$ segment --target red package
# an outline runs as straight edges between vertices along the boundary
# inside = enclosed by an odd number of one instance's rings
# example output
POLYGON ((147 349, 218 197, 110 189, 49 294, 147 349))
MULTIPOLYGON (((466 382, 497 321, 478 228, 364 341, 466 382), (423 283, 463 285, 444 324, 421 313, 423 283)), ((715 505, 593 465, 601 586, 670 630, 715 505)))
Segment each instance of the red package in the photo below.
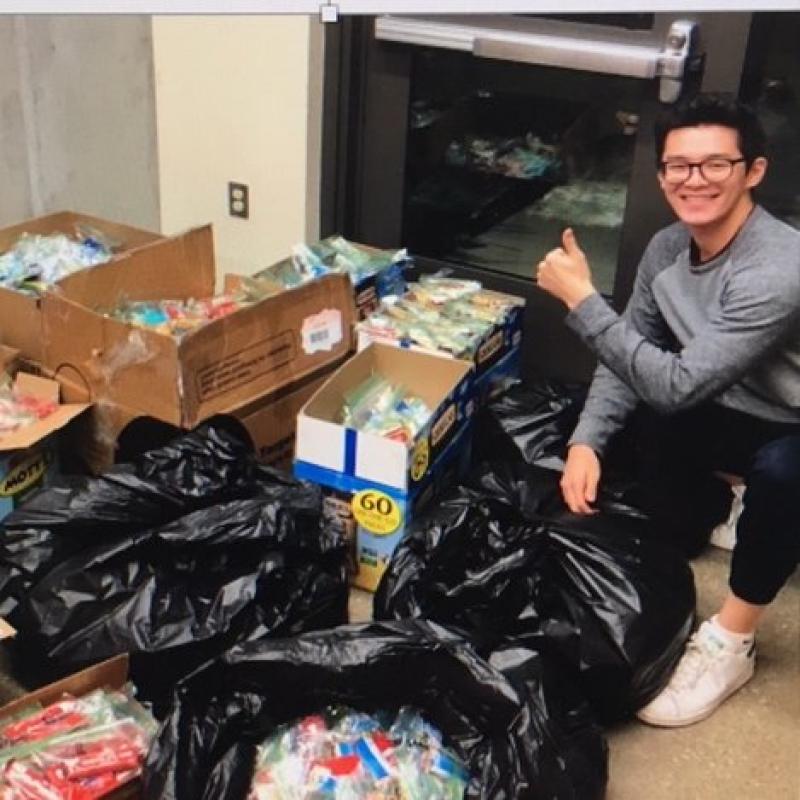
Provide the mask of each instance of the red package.
POLYGON ((51 705, 27 717, 7 725, 0 732, 0 741, 5 747, 26 742, 38 741, 42 739, 81 728, 90 724, 90 717, 78 710, 80 701, 72 700, 64 700, 51 705))

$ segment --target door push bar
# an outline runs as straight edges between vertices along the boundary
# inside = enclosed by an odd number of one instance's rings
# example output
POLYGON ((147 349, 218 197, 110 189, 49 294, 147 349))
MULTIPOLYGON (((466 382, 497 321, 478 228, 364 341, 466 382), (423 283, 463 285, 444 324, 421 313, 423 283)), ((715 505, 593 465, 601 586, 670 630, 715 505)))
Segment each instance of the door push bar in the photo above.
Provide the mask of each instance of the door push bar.
POLYGON ((666 104, 678 100, 685 75, 697 62, 694 52, 697 38, 697 23, 679 19, 672 22, 661 47, 612 39, 586 36, 570 36, 564 32, 564 27, 542 32, 461 24, 448 20, 384 15, 376 18, 375 35, 378 39, 409 44, 471 52, 474 56, 546 66, 581 70, 644 79, 659 78, 659 99, 666 104))

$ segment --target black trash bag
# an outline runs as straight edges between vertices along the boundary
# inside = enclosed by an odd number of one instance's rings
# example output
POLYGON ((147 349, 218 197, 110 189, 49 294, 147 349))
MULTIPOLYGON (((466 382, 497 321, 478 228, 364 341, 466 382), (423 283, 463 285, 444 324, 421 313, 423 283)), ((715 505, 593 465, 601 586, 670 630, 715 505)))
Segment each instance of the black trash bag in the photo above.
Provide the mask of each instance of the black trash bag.
POLYGON ((544 800, 599 800, 604 794, 607 778, 607 746, 581 695, 545 668, 537 654, 518 647, 497 650, 487 662, 459 633, 425 621, 407 620, 393 623, 352 625, 293 638, 238 646, 186 679, 176 691, 171 710, 149 752, 143 779, 143 796, 151 800, 245 800, 252 777, 256 745, 271 734, 277 726, 332 705, 344 705, 369 713, 381 710, 394 712, 402 705, 414 706, 443 733, 446 742, 469 767, 472 777, 466 798, 540 798, 544 800))
POLYGON ((269 636, 288 636, 307 630, 334 626, 347 621, 346 547, 339 534, 322 526, 320 488, 263 468, 250 498, 231 500, 189 513, 160 527, 147 529, 87 548, 56 565, 32 587, 11 618, 20 632, 18 658, 40 680, 50 680, 121 652, 131 653, 130 674, 142 698, 154 702, 159 710, 167 702, 176 681, 201 664, 237 643, 269 636))
POLYGON ((506 641, 540 651, 546 658, 554 658, 579 683, 601 721, 608 723, 623 719, 648 702, 664 687, 679 658, 694 622, 695 594, 692 573, 683 556, 651 533, 648 518, 613 496, 592 516, 575 516, 558 504, 558 474, 547 469, 507 464, 476 474, 471 486, 454 488, 431 510, 412 524, 394 554, 374 599, 375 619, 419 617, 465 629, 482 654, 506 641))
POLYGON ((491 401, 477 414, 473 450, 475 462, 509 460, 521 460, 527 463, 559 471, 563 470, 567 442, 577 424, 585 399, 587 387, 581 384, 564 384, 543 380, 523 384, 518 383, 491 401))
POLYGON ((235 420, 220 417, 97 478, 83 478, 43 491, 9 517, 0 546, 0 599, 20 632, 13 650, 18 672, 30 684, 47 681, 124 650, 132 652, 131 671, 146 698, 163 703, 176 679, 237 641, 336 625, 346 620, 347 587, 345 573, 346 548, 339 537, 323 529, 320 490, 257 464, 248 435, 235 420))
POLYGON ((137 531, 172 521, 189 512, 232 499, 251 496, 259 479, 258 466, 246 431, 236 429, 227 418, 214 418, 158 449, 145 453, 135 463, 116 466, 100 477, 64 477, 58 485, 39 491, 25 505, 9 514, 3 521, 0 539, 0 616, 9 617, 20 598, 25 597, 33 583, 50 569, 87 547, 126 537, 137 531))
MULTIPOLYGON (((639 404, 625 426, 612 437, 602 460, 601 490, 620 497, 625 505, 638 507, 651 518, 653 530, 689 558, 697 556, 707 546, 713 528, 727 517, 732 498, 729 487, 712 473, 694 475, 687 481, 683 475, 665 474, 660 453, 665 447, 662 417, 644 404, 639 404)), ((568 441, 576 426, 585 401, 587 386, 539 380, 514 386, 487 405, 477 417, 473 460, 476 464, 487 461, 519 461, 561 472, 564 467, 568 441)))

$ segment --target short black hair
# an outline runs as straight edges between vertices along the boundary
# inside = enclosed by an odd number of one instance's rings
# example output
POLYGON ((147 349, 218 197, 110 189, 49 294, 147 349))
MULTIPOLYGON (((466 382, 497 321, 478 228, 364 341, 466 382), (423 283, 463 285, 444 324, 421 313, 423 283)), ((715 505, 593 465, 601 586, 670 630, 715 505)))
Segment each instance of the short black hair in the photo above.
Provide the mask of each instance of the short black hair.
POLYGON ((767 140, 764 130, 753 108, 737 99, 734 95, 726 93, 702 93, 669 107, 658 116, 655 123, 656 165, 660 167, 667 135, 675 129, 705 125, 719 125, 736 130, 740 149, 748 168, 756 158, 766 155, 767 140))

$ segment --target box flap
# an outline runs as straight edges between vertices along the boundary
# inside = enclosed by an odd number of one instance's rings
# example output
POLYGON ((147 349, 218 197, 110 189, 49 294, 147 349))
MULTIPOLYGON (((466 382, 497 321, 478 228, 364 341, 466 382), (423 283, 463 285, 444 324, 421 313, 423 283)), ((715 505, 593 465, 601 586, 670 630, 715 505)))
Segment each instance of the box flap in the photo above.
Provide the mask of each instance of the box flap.
POLYGON ((62 211, 34 218, 0 229, 0 252, 10 249, 22 234, 47 235, 58 233, 75 236, 77 229, 84 229, 89 236, 97 232, 109 241, 115 252, 141 247, 164 238, 158 233, 89 215, 70 211, 62 211))
POLYGON ((234 405, 240 405, 311 374, 347 354, 352 348, 352 328, 355 312, 350 281, 346 275, 330 275, 264 299, 205 325, 185 336, 179 346, 183 393, 184 413, 181 423, 188 426, 234 405))
POLYGON ((23 449, 31 446, 55 431, 63 427, 70 421, 88 408, 90 404, 66 404, 59 407, 51 414, 45 418, 4 436, 0 440, 0 452, 23 449))
POLYGON ((10 702, 0 708, 0 717, 6 718, 35 703, 48 705, 62 698, 64 694, 80 697, 98 688, 122 689, 128 678, 128 654, 121 654, 69 676, 63 679, 40 688, 10 702))
POLYGON ((23 372, 17 372, 15 376, 14 383, 17 390, 21 393, 27 396, 56 403, 60 402, 60 387, 57 381, 47 378, 23 372))
POLYGON ((57 374, 68 379, 71 387, 86 386, 93 401, 106 400, 132 407, 138 407, 139 411, 176 424, 180 424, 180 410, 178 346, 174 338, 108 318, 58 294, 48 292, 43 299, 46 365, 57 374))
POLYGON ((215 267, 212 225, 207 225, 126 253, 115 260, 73 274, 63 279, 52 290, 85 307, 104 311, 115 308, 124 301, 134 301, 195 298, 213 296, 215 285, 215 267))
POLYGON ((0 371, 12 371, 20 356, 19 350, 15 348, 0 344, 0 371))

